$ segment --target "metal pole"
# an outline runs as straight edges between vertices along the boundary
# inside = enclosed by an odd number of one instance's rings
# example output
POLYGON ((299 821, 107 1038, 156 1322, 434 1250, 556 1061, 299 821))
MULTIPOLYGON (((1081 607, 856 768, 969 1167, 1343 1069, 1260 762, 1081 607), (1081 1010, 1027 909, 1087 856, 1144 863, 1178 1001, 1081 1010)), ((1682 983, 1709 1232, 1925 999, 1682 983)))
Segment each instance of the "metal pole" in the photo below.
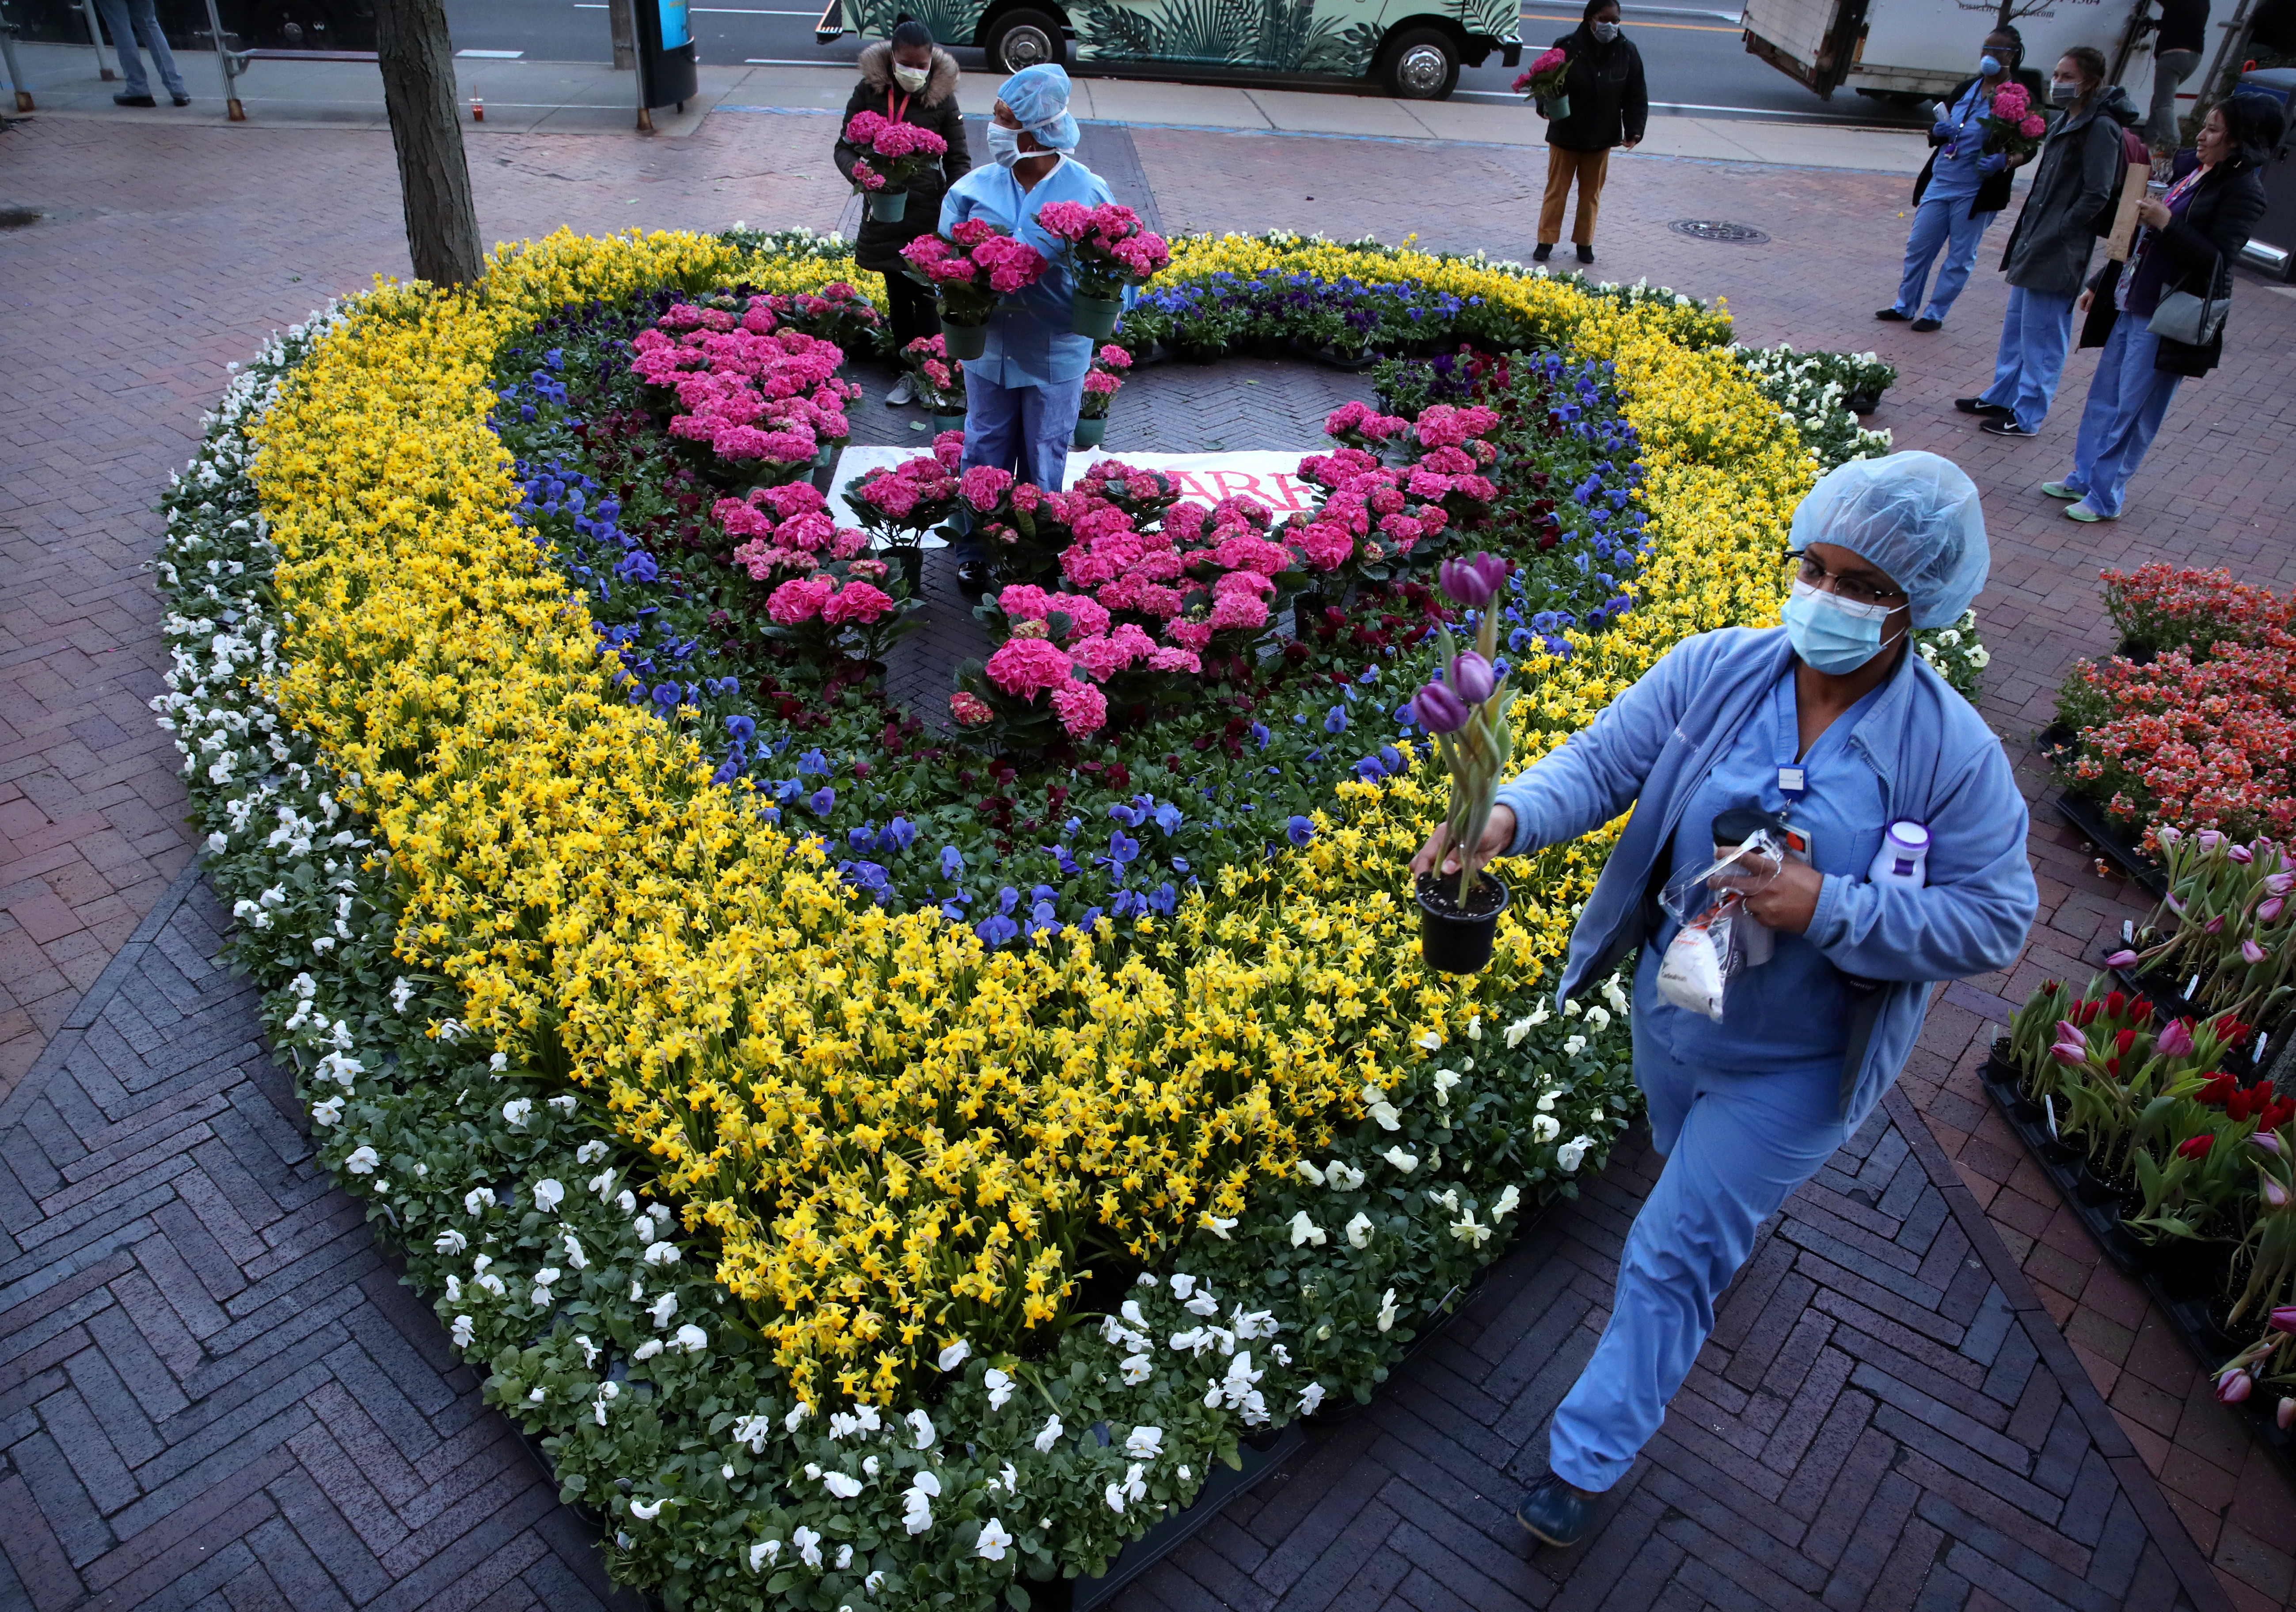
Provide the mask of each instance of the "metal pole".
POLYGON ((119 76, 104 53, 103 36, 93 0, 80 0, 80 8, 97 56, 101 80, 105 82, 115 81, 119 76))
POLYGON ((15 25, 0 20, 0 58, 4 58, 5 68, 14 92, 15 110, 20 112, 29 112, 36 110, 31 91, 20 68, 14 46, 15 25))
POLYGON ((228 48, 215 0, 205 0, 218 61, 223 76, 229 121, 241 122, 247 120, 244 109, 237 92, 233 53, 228 48))
POLYGON ((636 68, 636 26, 632 0, 610 0, 608 4, 613 68, 617 70, 630 70, 636 68))

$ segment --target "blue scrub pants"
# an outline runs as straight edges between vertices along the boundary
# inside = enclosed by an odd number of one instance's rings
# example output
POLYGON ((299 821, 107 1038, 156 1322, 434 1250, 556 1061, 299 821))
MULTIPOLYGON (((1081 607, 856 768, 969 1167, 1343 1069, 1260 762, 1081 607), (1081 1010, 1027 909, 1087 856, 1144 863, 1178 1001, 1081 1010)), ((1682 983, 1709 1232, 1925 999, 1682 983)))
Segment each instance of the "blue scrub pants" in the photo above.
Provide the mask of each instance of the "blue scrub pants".
MULTIPOLYGON (((984 380, 968 369, 964 469, 987 465, 1011 471, 1016 479, 1055 493, 1062 489, 1067 459, 1080 410, 1083 378, 1048 386, 1004 387, 984 380)), ((986 549, 968 535, 952 544, 952 552, 960 562, 986 558, 986 549)))
POLYGON ((2082 493, 2087 507, 2101 516, 2118 517, 2122 511, 2126 487, 2161 425, 2183 377, 2154 369, 2160 338, 2145 328, 2144 316, 2122 312, 2102 352, 2083 413, 2076 444, 2074 467, 2062 485, 2082 493))
POLYGON ((2069 351, 2077 292, 2060 296, 2012 287, 1998 350, 1994 381, 1980 397, 1983 402, 2013 409, 2017 424, 2028 430, 2037 430, 2048 413, 2069 351))
MULTIPOLYGON (((1840 1109, 1840 1060, 1765 1075, 1716 1074, 1676 1060, 1658 1024, 1678 1009, 1642 1010, 1648 994, 1638 988, 1633 1023, 1636 1080, 1644 1094, 1655 1146, 1668 1158, 1659 1182, 1634 1221, 1622 1254, 1611 1315, 1593 1355, 1554 1417, 1550 1431, 1550 1469, 1583 1491, 1607 1491, 1623 1477, 1658 1428, 1715 1322, 1714 1302, 1745 1263, 1760 1225, 1833 1155, 1852 1130, 1840 1109)), ((1655 963, 1646 947, 1645 967, 1655 978, 1655 963)))
POLYGON ((1917 316, 1943 321, 1969 278, 1983 233, 1997 215, 1992 213, 1970 214, 1970 196, 1924 200, 1917 209, 1908 239, 1901 282, 1894 307, 1896 311, 1910 319, 1917 316), (1931 263, 1942 246, 1945 257, 1925 308, 1922 305, 1923 291, 1931 263))

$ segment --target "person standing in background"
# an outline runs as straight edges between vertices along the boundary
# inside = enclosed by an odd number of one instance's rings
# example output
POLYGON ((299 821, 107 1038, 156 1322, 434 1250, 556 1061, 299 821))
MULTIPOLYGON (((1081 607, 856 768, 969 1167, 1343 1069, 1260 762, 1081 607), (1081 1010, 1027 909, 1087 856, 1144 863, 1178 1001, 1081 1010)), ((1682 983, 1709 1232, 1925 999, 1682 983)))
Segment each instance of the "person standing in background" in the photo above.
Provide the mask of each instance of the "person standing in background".
MULTIPOLYGON (((898 24, 889 40, 866 45, 858 60, 861 79, 849 99, 832 160, 848 181, 861 153, 840 133, 860 111, 872 111, 894 122, 906 122, 941 136, 948 147, 938 168, 925 170, 911 181, 904 218, 887 222, 865 214, 857 233, 854 257, 857 266, 881 273, 887 287, 890 326, 896 350, 939 331, 934 292, 906 276, 900 252, 911 241, 935 231, 945 190, 972 168, 958 99, 959 69, 952 55, 937 46, 926 25, 911 18, 898 24)), ((885 397, 888 407, 915 401, 914 379, 905 372, 885 397)))
POLYGON ((2055 63, 2048 101, 2063 114, 2041 151, 2033 184, 2005 250, 2003 266, 2011 290, 1992 383, 1979 396, 1956 399, 1958 411, 1985 416, 1980 430, 1990 435, 2022 439, 2036 436, 2054 397, 2070 342, 2072 315, 2104 213, 2119 196, 2125 168, 2122 128, 2138 121, 2138 111, 2121 87, 2105 86, 2107 66, 2100 51, 2076 45, 2055 63))
POLYGON ((2021 68, 2023 48, 2019 30, 2005 25, 1987 35, 1977 75, 1956 86, 1942 103, 1944 113, 1930 132, 1932 152, 1914 189, 1915 209, 1897 300, 1875 316, 1888 322, 1912 321, 1913 331, 1927 333, 1938 331, 1965 284, 1985 231, 2010 200, 2012 162, 2005 152, 1986 153, 1983 121, 1996 93, 2013 80, 2027 88, 2036 107, 2046 103, 2046 86, 2036 73, 2021 68), (1945 257, 1925 308, 1922 304, 1923 285, 1941 246, 1945 257))
POLYGON ((1649 108, 1644 67, 1636 45, 1623 36, 1618 0, 1588 0, 1578 29, 1554 42, 1568 59, 1565 94, 1569 115, 1548 119, 1548 169, 1534 260, 1546 263, 1560 236, 1566 202, 1575 180, 1578 199, 1571 233, 1579 263, 1594 262, 1593 238, 1610 152, 1617 145, 1632 151, 1644 136, 1649 108))
POLYGON ((2210 0, 2159 0, 2161 13, 2153 39, 2154 86, 2144 133, 2154 153, 2165 155, 2177 150, 2180 143, 2177 99, 2180 86, 2197 68, 2205 46, 2210 0))
POLYGON ((190 105, 191 98, 155 14, 154 0, 96 0, 115 46, 126 88, 112 97, 118 105, 153 108, 156 104, 137 45, 138 38, 150 53, 160 78, 176 108, 190 105))
MULTIPOLYGON (((1060 492, 1095 342, 1073 330, 1074 259, 1066 243, 1045 231, 1037 216, 1046 202, 1059 200, 1094 208, 1114 200, 1107 184, 1073 157, 1081 132, 1069 109, 1071 84, 1061 66, 1039 62, 1010 77, 1000 88, 987 137, 993 162, 950 186, 940 210, 939 233, 948 236, 961 222, 975 217, 1011 234, 1045 258, 1047 266, 1037 282, 1004 299, 988 323, 983 356, 964 361, 967 405, 962 467, 992 466, 1048 492, 1060 492)), ((969 530, 952 544, 960 591, 977 595, 994 579, 988 555, 980 540, 969 530)))
POLYGON ((2179 290, 2207 300, 2230 298, 2231 268, 2267 206, 2261 170, 2279 144, 2284 124, 2279 108, 2267 97, 2231 96, 2209 112, 2191 152, 2177 156, 2178 176, 2163 196, 2139 204, 2139 229, 2127 263, 2107 262, 2079 300, 2087 315, 2080 345, 2103 347, 2081 421, 2071 473, 2040 488, 2046 495, 2070 500, 2065 515, 2082 523, 2115 520, 2122 511, 2126 487, 2155 436, 2183 379, 2203 375, 2221 360, 2222 330, 2198 343, 2174 340, 2149 328, 2163 297, 2179 290))

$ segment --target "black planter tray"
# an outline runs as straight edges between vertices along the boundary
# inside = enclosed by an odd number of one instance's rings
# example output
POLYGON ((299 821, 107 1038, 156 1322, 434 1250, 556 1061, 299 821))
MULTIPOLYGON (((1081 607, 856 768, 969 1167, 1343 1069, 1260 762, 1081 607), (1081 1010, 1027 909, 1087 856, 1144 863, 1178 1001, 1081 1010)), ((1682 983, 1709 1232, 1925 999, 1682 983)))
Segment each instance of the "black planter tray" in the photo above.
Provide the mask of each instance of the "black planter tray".
POLYGON ((1295 341, 1291 345, 1294 352, 1325 367, 1349 373, 1365 373, 1384 360, 1385 355, 1374 350, 1367 350, 1358 356, 1344 355, 1327 346, 1295 341))
MULTIPOLYGON (((2180 983, 2153 970, 2115 968, 2109 970, 2128 993, 2148 999, 2162 1015, 2201 1021, 2215 1019, 2217 1013, 2184 994, 2180 983)), ((2255 1035, 2251 1035, 2246 1044, 2226 1052, 2218 1060, 2219 1068, 2246 1083, 2263 1071, 2255 1056, 2255 1035)), ((2279 1043, 2291 1025, 2285 1016, 2271 1026, 2257 1027, 2258 1032, 2267 1035, 2267 1051, 2279 1043)))
POLYGON ((2165 896, 2169 890, 2161 869, 2129 839, 2125 830, 2108 818, 2100 806, 2089 798, 2066 789, 2060 793, 2055 805, 2062 817, 2155 896, 2165 896))
MULTIPOLYGON (((2016 1070, 1995 1051, 1980 1071, 1985 1091, 2087 1231, 2108 1262, 2139 1282, 2205 1374, 2212 1375, 2243 1346, 2215 1322, 2210 1301, 2177 1291, 2177 1284, 2164 1279, 2158 1257, 2128 1231, 2120 1220, 2117 1204, 2091 1202, 2084 1189, 2093 1178, 2083 1169, 2078 1150, 2049 1135, 2046 1119, 2020 1111, 2034 1107, 2019 1093, 2016 1070)), ((2296 1479, 2296 1439, 2278 1427, 2275 1412, 2279 1395, 2267 1394, 2228 1406, 2286 1475, 2296 1479)))

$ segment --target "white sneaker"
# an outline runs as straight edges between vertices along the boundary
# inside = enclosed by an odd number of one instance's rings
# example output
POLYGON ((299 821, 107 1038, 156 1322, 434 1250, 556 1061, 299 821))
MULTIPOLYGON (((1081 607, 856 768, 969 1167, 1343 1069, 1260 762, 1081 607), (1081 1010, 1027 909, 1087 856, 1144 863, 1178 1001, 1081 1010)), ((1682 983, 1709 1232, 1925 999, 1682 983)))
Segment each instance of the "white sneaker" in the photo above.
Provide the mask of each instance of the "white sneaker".
POLYGON ((887 394, 884 400, 886 406, 892 407, 901 406, 915 402, 917 396, 914 376, 904 374, 887 394))

